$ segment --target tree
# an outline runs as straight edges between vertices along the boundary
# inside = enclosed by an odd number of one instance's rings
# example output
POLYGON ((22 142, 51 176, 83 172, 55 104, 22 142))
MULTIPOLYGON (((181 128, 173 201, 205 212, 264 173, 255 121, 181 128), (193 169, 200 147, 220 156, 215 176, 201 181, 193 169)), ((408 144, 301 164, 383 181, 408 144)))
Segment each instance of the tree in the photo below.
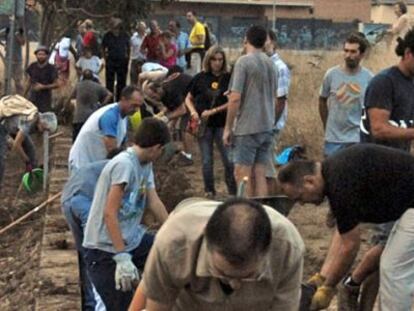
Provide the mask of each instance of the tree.
MULTIPOLYGON (((146 17, 152 10, 153 1, 147 0, 53 0, 38 0, 39 7, 39 12, 41 16, 40 27, 40 36, 39 43, 44 45, 51 46, 61 37, 66 33, 74 28, 77 22, 86 18, 90 18, 99 24, 106 24, 111 17, 117 17, 121 18, 126 29, 129 29, 133 22, 140 18, 146 17)), ((166 5, 176 0, 160 0, 162 5, 166 5)))

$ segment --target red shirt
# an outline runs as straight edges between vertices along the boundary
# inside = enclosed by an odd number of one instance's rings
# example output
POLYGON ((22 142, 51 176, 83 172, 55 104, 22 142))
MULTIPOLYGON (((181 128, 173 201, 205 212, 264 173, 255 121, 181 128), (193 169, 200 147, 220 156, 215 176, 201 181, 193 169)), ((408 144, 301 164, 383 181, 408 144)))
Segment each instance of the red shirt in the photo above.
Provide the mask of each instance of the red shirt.
POLYGON ((95 35, 93 31, 90 31, 86 32, 83 38, 83 45, 86 47, 93 47, 96 43, 96 39, 95 35))
POLYGON ((145 37, 141 47, 142 50, 147 50, 147 61, 158 61, 159 59, 159 35, 156 35, 150 34, 145 37))

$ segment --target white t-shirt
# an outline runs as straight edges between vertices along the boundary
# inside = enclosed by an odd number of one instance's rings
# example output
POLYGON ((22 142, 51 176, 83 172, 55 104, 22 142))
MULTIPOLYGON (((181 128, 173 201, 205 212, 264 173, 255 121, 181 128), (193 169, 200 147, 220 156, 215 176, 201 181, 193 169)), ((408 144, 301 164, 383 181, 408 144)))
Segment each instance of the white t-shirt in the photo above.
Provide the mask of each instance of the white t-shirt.
POLYGON ((136 32, 131 36, 130 40, 131 50, 131 60, 141 59, 145 59, 145 55, 141 53, 140 49, 143 41, 144 37, 142 37, 136 32))
POLYGON ((160 71, 168 72, 168 68, 165 67, 157 63, 151 62, 147 62, 143 64, 142 68, 142 72, 160 71))
POLYGON ((83 126, 72 147, 69 154, 69 167, 70 171, 78 169, 82 166, 100 160, 106 159, 107 155, 107 151, 103 140, 104 136, 110 136, 116 138, 117 143, 117 147, 120 147, 125 139, 127 134, 128 118, 120 115, 118 102, 113 104, 107 105, 94 112, 87 120, 83 126))
POLYGON ((99 80, 99 71, 102 63, 100 59, 96 56, 92 56, 91 58, 80 57, 76 64, 77 69, 78 68, 81 68, 82 72, 87 69, 91 70, 95 77, 97 77, 99 80))

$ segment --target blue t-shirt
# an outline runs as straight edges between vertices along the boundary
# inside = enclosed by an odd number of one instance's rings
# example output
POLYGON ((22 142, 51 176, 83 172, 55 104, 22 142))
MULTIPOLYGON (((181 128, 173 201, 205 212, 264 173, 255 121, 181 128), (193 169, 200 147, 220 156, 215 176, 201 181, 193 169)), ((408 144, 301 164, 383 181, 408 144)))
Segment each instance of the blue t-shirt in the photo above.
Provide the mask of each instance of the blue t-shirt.
POLYGON ((100 161, 94 162, 81 167, 73 172, 63 188, 61 199, 62 204, 71 199, 74 195, 78 194, 82 194, 91 199, 92 200, 94 193, 95 187, 97 183, 99 177, 104 167, 110 160, 102 160, 100 161))
POLYGON ((99 122, 99 128, 104 136, 107 136, 116 138, 118 134, 118 125, 120 118, 119 119, 120 114, 120 110, 119 105, 115 105, 115 106, 109 109, 100 117, 99 122))

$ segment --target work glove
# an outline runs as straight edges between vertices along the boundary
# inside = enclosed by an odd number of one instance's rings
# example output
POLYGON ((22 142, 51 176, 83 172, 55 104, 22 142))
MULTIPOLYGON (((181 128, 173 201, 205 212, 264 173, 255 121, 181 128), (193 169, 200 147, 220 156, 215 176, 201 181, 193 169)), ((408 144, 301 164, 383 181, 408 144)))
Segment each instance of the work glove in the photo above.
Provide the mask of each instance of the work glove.
POLYGON ((326 278, 319 273, 316 273, 308 279, 306 283, 307 284, 316 288, 322 286, 325 281, 326 278))
POLYGON ((140 281, 138 270, 132 261, 132 256, 126 252, 116 254, 112 259, 116 262, 115 279, 116 290, 121 290, 124 292, 130 291, 134 289, 136 284, 140 281))
POLYGON ((26 162, 25 165, 25 172, 27 172, 31 173, 33 169, 33 167, 31 163, 30 162, 26 162))
POLYGON ((325 309, 328 307, 336 292, 335 288, 333 287, 323 285, 319 287, 318 288, 312 299, 310 310, 312 311, 325 309))

